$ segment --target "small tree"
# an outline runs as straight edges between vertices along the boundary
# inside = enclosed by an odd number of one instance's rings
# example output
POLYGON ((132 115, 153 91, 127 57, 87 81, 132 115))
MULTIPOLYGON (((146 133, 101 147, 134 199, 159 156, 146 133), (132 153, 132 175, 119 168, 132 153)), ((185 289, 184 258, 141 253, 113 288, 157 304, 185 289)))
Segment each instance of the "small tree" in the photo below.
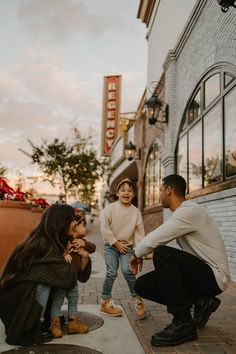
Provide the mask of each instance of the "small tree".
POLYGON ((7 171, 7 168, 6 168, 2 166, 0 166, 0 177, 4 177, 7 171))
POLYGON ((40 146, 36 146, 33 142, 29 140, 32 150, 31 158, 33 163, 38 165, 45 176, 45 180, 49 181, 53 187, 58 181, 63 190, 66 197, 66 199, 70 190, 76 193, 83 191, 83 198, 85 195, 86 203, 90 203, 95 189, 95 184, 102 174, 103 169, 102 164, 97 157, 96 152, 91 142, 91 137, 82 137, 77 129, 74 128, 74 141, 71 143, 56 138, 50 143, 44 140, 40 146))

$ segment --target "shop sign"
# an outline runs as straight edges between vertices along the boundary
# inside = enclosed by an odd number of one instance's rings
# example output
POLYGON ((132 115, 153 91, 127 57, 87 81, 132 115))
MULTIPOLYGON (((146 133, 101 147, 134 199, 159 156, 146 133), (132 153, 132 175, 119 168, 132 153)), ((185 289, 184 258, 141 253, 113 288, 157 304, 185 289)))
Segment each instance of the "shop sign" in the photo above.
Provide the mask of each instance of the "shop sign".
POLYGON ((104 81, 103 104, 103 116, 102 139, 102 156, 108 156, 115 141, 117 136, 119 115, 120 113, 120 94, 121 78, 121 74, 116 76, 108 76, 104 77, 104 81))

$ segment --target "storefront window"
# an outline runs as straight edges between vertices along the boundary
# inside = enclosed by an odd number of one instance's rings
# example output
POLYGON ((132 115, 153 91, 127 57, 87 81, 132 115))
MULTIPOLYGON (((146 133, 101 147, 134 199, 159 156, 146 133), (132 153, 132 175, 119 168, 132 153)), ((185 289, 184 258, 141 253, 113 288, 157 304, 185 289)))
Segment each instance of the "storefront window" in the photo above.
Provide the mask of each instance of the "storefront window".
POLYGON ((200 112, 200 89, 192 101, 189 107, 187 112, 188 118, 188 125, 190 125, 198 116, 200 112))
POLYGON ((177 165, 178 167, 178 173, 182 176, 187 180, 187 135, 185 135, 180 139, 179 140, 179 148, 177 165))
POLYGON ((202 134, 201 136, 202 129, 202 125, 200 121, 199 123, 194 126, 189 132, 189 192, 193 191, 202 187, 202 134))
POLYGON ((226 176, 229 177, 236 174, 236 103, 236 89, 232 90, 234 91, 229 92, 225 99, 225 137, 226 135, 225 142, 225 148, 226 172, 226 176))
POLYGON ((220 76, 219 74, 215 74, 205 81, 205 107, 207 107, 220 93, 220 76))
POLYGON ((163 178, 163 173, 162 169, 160 156, 162 148, 161 148, 160 144, 154 143, 151 149, 148 159, 146 168, 145 183, 145 207, 147 207, 155 205, 160 203, 159 191, 162 178, 163 178))
POLYGON ((185 177, 188 183, 188 191, 189 193, 216 183, 220 183, 230 177, 236 176, 236 75, 225 70, 224 72, 223 67, 213 74, 209 73, 208 77, 201 81, 196 88, 195 94, 185 110, 187 112, 181 125, 182 127, 178 141, 178 146, 176 158, 177 168, 178 173, 185 177), (200 109, 195 114, 193 108, 193 102, 198 102, 200 109), (225 84, 220 91, 220 82, 225 84), (194 119, 189 119, 189 112, 194 113, 190 116, 194 119), (199 101, 195 100, 197 96, 199 101))
POLYGON ((205 169, 204 178, 204 186, 215 182, 220 180, 222 175, 222 136, 223 138, 222 128, 221 105, 220 103, 206 115, 205 114, 204 121, 204 171, 205 169))

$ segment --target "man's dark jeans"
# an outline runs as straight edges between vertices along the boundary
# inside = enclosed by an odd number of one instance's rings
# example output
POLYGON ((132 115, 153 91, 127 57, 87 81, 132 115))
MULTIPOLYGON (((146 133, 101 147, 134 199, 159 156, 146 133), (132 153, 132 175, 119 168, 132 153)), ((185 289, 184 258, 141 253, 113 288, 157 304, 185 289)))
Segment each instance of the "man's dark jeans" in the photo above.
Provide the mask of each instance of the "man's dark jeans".
POLYGON ((222 292, 217 283, 213 272, 210 266, 200 259, 187 252, 174 248, 166 246, 159 246, 154 250, 153 261, 155 270, 141 276, 136 280, 135 289, 138 294, 143 298, 151 300, 155 302, 170 306, 178 307, 189 306, 201 298, 214 296, 222 292))

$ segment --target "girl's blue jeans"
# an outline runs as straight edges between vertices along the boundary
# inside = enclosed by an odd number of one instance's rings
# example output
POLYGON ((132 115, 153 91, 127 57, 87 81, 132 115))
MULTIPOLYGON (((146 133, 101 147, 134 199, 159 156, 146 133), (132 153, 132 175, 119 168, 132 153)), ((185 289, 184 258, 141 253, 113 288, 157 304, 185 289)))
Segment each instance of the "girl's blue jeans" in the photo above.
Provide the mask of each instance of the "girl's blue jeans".
POLYGON ((44 314, 46 307, 49 296, 50 290, 51 289, 50 286, 45 285, 41 284, 38 284, 37 287, 36 291, 35 300, 42 306, 42 310, 40 318, 40 322, 43 322, 44 320, 44 314))
POLYGON ((66 290, 61 288, 57 288, 53 290, 53 299, 51 309, 51 317, 59 317, 61 313, 60 313, 64 300, 64 298, 67 298, 68 302, 68 313, 69 317, 77 315, 78 311, 77 309, 78 299, 78 285, 76 284, 74 288, 70 290, 66 290))
POLYGON ((106 267, 106 272, 105 279, 103 285, 103 289, 101 297, 103 299, 107 299, 111 297, 112 288, 118 272, 119 264, 121 264, 121 269, 124 276, 128 285, 130 292, 132 296, 137 296, 135 289, 135 285, 136 279, 134 274, 130 271, 129 266, 129 260, 133 253, 133 246, 129 246, 129 251, 125 254, 121 254, 115 246, 110 246, 107 242, 104 245, 104 255, 106 267))

